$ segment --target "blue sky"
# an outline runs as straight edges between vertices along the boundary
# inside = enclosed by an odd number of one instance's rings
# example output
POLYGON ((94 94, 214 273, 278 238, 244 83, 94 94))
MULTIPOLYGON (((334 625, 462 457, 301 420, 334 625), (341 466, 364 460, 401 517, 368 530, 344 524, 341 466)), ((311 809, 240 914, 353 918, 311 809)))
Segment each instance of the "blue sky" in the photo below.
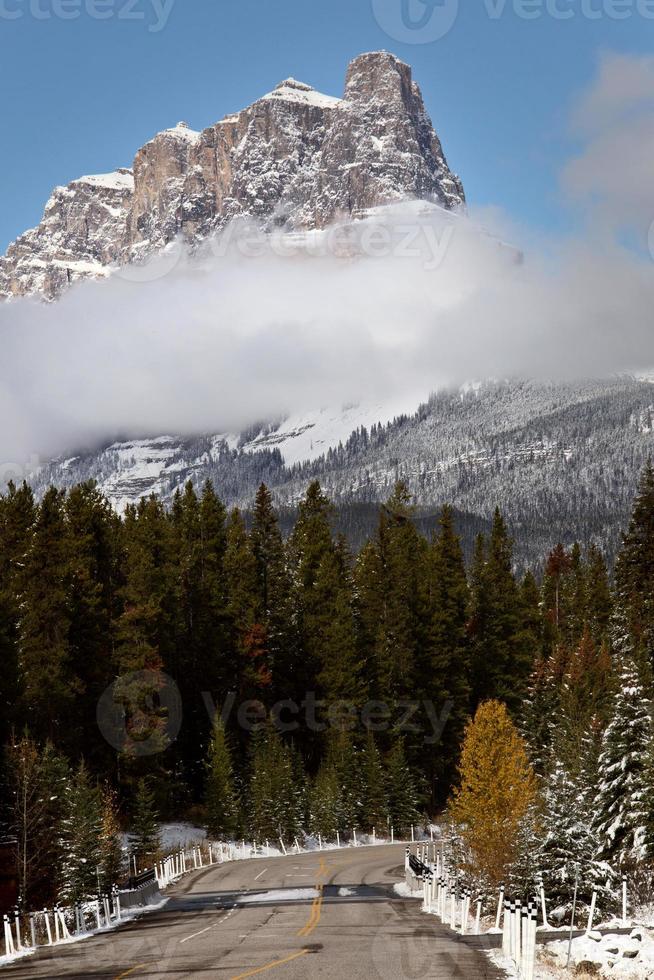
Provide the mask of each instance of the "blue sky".
POLYGON ((2 179, 0 194, 0 251, 15 236, 38 221, 51 188, 83 174, 106 171, 131 163, 135 150, 157 131, 183 119, 199 129, 256 99, 290 74, 328 93, 341 94, 347 62, 361 51, 387 48, 412 65, 452 167, 461 175, 472 205, 498 205, 516 220, 549 231, 568 227, 571 221, 558 189, 558 174, 576 146, 567 120, 571 101, 594 77, 600 52, 649 53, 654 35, 654 20, 642 17, 642 0, 556 0, 556 9, 573 12, 566 20, 553 16, 551 0, 493 0, 462 0, 450 31, 432 43, 406 43, 424 39, 424 33, 403 27, 400 4, 407 3, 411 18, 443 16, 456 13, 456 0, 436 0, 432 13, 420 0, 0 0, 0 82, 2 86, 2 179))

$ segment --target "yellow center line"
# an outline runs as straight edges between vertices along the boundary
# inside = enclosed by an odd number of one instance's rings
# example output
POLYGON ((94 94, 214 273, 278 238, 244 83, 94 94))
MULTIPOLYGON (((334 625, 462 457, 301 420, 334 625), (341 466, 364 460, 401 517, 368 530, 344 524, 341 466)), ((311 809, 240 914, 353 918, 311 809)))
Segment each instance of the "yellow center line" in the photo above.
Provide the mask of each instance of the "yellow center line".
POLYGON ((288 957, 271 962, 253 970, 239 974, 231 978, 231 980, 244 980, 255 975, 275 968, 288 963, 296 959, 305 955, 311 951, 304 949, 289 956, 288 957))
MULTIPOLYGON (((318 925, 320 921, 323 898, 323 890, 324 884, 321 882, 317 884, 318 894, 314 900, 309 918, 305 925, 298 931, 297 936, 307 936, 311 934, 318 925)), ((328 866, 321 856, 318 869, 316 870, 315 877, 320 879, 326 876, 328 872, 328 866)))
POLYGON ((148 964, 140 964, 136 965, 114 978, 114 980, 122 980, 136 972, 138 970, 146 968, 148 964))

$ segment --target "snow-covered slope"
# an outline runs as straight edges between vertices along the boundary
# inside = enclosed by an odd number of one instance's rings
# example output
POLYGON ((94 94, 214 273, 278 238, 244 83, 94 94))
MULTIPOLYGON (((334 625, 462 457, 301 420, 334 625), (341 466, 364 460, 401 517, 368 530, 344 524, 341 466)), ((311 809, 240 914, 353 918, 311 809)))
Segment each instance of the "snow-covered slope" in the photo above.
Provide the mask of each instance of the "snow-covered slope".
POLYGON ((338 505, 359 507, 387 499, 396 480, 405 479, 423 508, 435 508, 448 501, 467 514, 486 520, 498 504, 510 519, 515 535, 539 558, 549 545, 578 535, 583 541, 597 540, 614 551, 627 518, 640 469, 654 450, 654 387, 650 381, 621 378, 562 385, 511 381, 469 385, 458 391, 437 393, 425 405, 369 405, 311 412, 253 428, 246 433, 212 434, 184 439, 171 436, 112 444, 104 449, 53 463, 33 477, 38 492, 51 482, 65 487, 93 477, 119 509, 153 491, 167 499, 190 478, 197 485, 210 478, 226 503, 248 507, 261 480, 273 488, 278 504, 294 506, 311 479, 318 479, 338 505))

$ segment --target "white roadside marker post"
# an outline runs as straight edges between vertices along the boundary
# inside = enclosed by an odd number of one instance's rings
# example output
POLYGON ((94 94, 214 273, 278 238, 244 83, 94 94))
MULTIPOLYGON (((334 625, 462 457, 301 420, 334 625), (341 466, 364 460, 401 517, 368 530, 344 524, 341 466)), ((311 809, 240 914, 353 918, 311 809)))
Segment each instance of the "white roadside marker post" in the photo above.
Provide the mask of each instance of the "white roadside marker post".
POLYGON ((481 895, 479 895, 477 901, 477 905, 475 925, 475 935, 480 935, 481 914, 483 899, 481 895))
POLYGON ((587 936, 592 930, 597 897, 597 889, 593 888, 590 908, 589 913, 588 923, 586 932, 587 936))
POLYGON ((498 903, 496 919, 495 928, 498 929, 500 928, 500 924, 502 912, 505 907, 505 886, 503 882, 500 885, 499 899, 498 903))
POLYGON ((508 910, 509 906, 508 900, 505 900, 504 905, 504 910, 502 934, 502 952, 504 957, 508 958, 510 954, 510 944, 509 935, 510 923, 508 910))
POLYGON ((622 882, 622 894, 623 916, 623 926, 627 926, 628 922, 627 917, 627 879, 626 875, 623 875, 622 882))
MULTIPOLYGON (((571 917, 568 950, 566 966, 566 970, 569 969, 570 963, 574 928, 579 878, 579 871, 577 867, 575 878, 575 884, 573 898, 573 903, 571 917)), ((624 880, 626 883, 626 878, 624 880)))
POLYGON ((43 912, 46 928, 48 939, 48 945, 53 945, 53 940, 48 911, 44 908, 43 912))
POLYGON ((8 957, 16 952, 10 925, 8 915, 4 915, 3 917, 5 944, 5 952, 8 957))
POLYGON ((543 925, 546 930, 549 926, 547 916, 547 911, 545 891, 544 882, 542 877, 539 882, 539 888, 540 894, 543 925))

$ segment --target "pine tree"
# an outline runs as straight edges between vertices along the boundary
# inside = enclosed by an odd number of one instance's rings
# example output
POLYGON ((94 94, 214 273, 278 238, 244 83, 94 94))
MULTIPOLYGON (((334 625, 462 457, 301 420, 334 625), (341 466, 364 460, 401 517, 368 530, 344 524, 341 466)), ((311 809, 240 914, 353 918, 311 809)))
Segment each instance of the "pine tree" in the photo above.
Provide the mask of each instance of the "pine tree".
POLYGON ((160 849, 160 833, 158 823, 158 813, 155 802, 155 795, 149 783, 145 778, 141 778, 137 785, 131 829, 131 844, 132 852, 141 866, 152 860, 160 849))
POLYGON ((160 702, 159 694, 164 683, 163 670, 177 674, 175 662, 175 638, 174 537, 169 519, 161 503, 153 497, 140 501, 138 508, 128 508, 125 515, 125 579, 121 594, 123 608, 116 626, 116 641, 114 647, 114 664, 117 675, 114 698, 125 704, 126 740, 119 762, 122 781, 133 790, 134 783, 146 772, 146 764, 151 777, 164 781, 169 777, 163 754, 170 744, 167 709, 160 702), (154 758, 159 770, 154 772, 149 764, 154 758), (141 752, 144 743, 148 751, 141 752))
POLYGON ((336 839, 336 833, 343 828, 341 790, 337 773, 333 766, 325 763, 320 769, 312 784, 309 796, 309 828, 312 833, 321 835, 324 840, 332 841, 336 839))
POLYGON ((438 535, 432 543, 427 565, 428 579, 428 638, 420 659, 423 697, 428 698, 438 712, 442 712, 449 703, 449 712, 439 745, 431 747, 426 760, 432 806, 444 803, 450 791, 463 730, 468 717, 470 691, 469 680, 469 647, 467 633, 469 602, 469 591, 460 540, 455 532, 452 508, 445 506, 441 514, 438 535))
POLYGON ((304 667, 299 652, 299 640, 297 634, 296 598, 292 580, 288 572, 285 550, 278 519, 269 489, 262 483, 256 495, 250 541, 255 560, 260 613, 259 622, 265 629, 262 640, 267 656, 266 672, 260 676, 265 679, 268 696, 262 690, 262 700, 269 706, 275 699, 292 698, 299 703, 308 689, 304 680, 304 667))
POLYGON ((210 835, 220 839, 232 839, 237 832, 239 820, 238 803, 234 782, 231 754, 220 714, 216 712, 206 767, 207 771, 205 795, 207 811, 207 828, 210 835))
POLYGON ((649 762, 653 737, 652 720, 652 707, 646 692, 651 689, 649 678, 644 684, 642 677, 647 668, 644 664, 640 667, 633 656, 624 652, 617 663, 616 676, 616 687, 611 718, 603 736, 598 765, 599 786, 595 803, 595 829, 600 841, 600 856, 626 865, 642 861, 654 853, 654 843, 651 833, 651 806, 652 776, 649 762))
POLYGON ((357 749, 351 730, 344 730, 332 729, 330 733, 325 756, 325 765, 332 768, 336 774, 340 790, 340 807, 341 829, 348 831, 360 824, 362 800, 362 791, 360 769, 360 753, 357 749))
POLYGON ((491 536, 487 545, 482 538, 477 541, 472 573, 472 608, 471 627, 472 657, 471 668, 473 708, 486 698, 503 700, 514 712, 518 710, 537 651, 537 639, 528 631, 528 622, 512 568, 512 544, 500 512, 496 509, 491 536))
POLYGON ((593 887, 601 887, 607 878, 607 868, 595 859, 598 848, 598 840, 592 828, 593 804, 592 795, 588 793, 581 776, 573 777, 557 759, 546 782, 544 793, 544 812, 542 818, 542 842, 539 855, 539 862, 548 895, 558 904, 568 905, 572 902, 576 877, 579 876, 579 900, 589 902, 593 887))
POLYGON ((69 781, 60 833, 61 860, 59 897, 63 904, 73 905, 97 894, 101 886, 102 848, 101 850, 103 816, 102 811, 102 796, 97 786, 93 784, 85 764, 81 763, 69 781))
POLYGON ((360 820, 364 830, 384 831, 388 823, 388 804, 385 773, 380 753, 373 735, 369 730, 361 753, 360 774, 362 781, 360 820))
POLYGON ((100 857, 100 873, 101 887, 104 892, 109 892, 121 879, 125 865, 122 844, 121 829, 116 792, 111 786, 105 785, 102 791, 101 800, 101 826, 99 843, 100 857))
POLYGON ((418 795, 416 791, 415 778, 407 763, 402 738, 397 738, 394 743, 386 759, 386 783, 388 791, 388 800, 390 824, 394 829, 396 835, 407 834, 412 826, 416 824, 419 818, 418 801, 418 795))
POLYGON ((65 499, 64 514, 69 542, 66 572, 67 605, 70 619, 68 630, 71 671, 74 676, 76 725, 69 730, 65 740, 71 757, 77 757, 83 752, 90 768, 97 770, 111 766, 112 754, 108 743, 96 739, 98 699, 114 678, 111 661, 115 632, 115 623, 119 613, 120 560, 122 556, 120 520, 93 483, 89 482, 73 488, 65 499))
POLYGON ((27 910, 41 908, 55 898, 56 886, 61 858, 59 835, 69 776, 67 763, 48 742, 42 749, 27 734, 11 742, 6 751, 6 755, 9 835, 15 843, 15 864, 17 868, 20 906, 27 910))
POLYGON ((466 730, 459 768, 460 783, 453 793, 450 810, 452 818, 458 825, 468 853, 469 871, 487 887, 495 888, 506 878, 519 853, 520 831, 524 820, 536 797, 536 781, 527 756, 526 746, 508 715, 506 706, 496 701, 489 701, 481 704, 466 730))
POLYGON ((357 632, 357 621, 353 598, 353 588, 350 557, 345 540, 339 539, 335 548, 326 551, 318 567, 314 584, 314 611, 311 617, 310 625, 320 693, 329 706, 342 700, 358 706, 365 698, 366 690, 357 632))
POLYGON ((12 726, 21 727, 20 711, 21 673, 19 669, 19 637, 21 580, 26 555, 29 551, 35 514, 33 493, 25 483, 18 490, 13 483, 9 483, 6 494, 0 496, 0 745, 5 745, 9 739, 12 726))
POLYGON ((616 589, 618 600, 618 635, 614 635, 614 641, 623 648, 627 644, 638 656, 642 655, 649 663, 650 668, 654 669, 654 466, 649 462, 641 478, 628 531, 624 536, 623 544, 616 567, 616 589))
POLYGON ((53 488, 46 492, 38 510, 21 580, 20 659, 23 694, 23 716, 27 721, 30 729, 37 738, 50 740, 57 744, 65 742, 67 727, 63 723, 70 714, 77 693, 72 660, 69 634, 71 619, 66 571, 70 552, 64 514, 64 493, 53 488))
POLYGON ((298 776, 298 763, 292 752, 284 745, 273 726, 269 724, 255 733, 252 755, 251 773, 248 797, 247 817, 252 834, 257 840, 285 838, 290 840, 300 832, 304 813, 303 776, 300 784, 298 776))
POLYGON ((424 569, 427 556, 427 544, 416 529, 413 518, 415 512, 410 493, 405 483, 399 482, 381 512, 376 536, 370 547, 363 550, 357 571, 357 589, 359 593, 364 638, 370 646, 368 652, 374 672, 374 692, 379 699, 390 705, 414 695, 416 688, 415 677, 420 651, 424 646, 428 628, 424 575, 424 569))

